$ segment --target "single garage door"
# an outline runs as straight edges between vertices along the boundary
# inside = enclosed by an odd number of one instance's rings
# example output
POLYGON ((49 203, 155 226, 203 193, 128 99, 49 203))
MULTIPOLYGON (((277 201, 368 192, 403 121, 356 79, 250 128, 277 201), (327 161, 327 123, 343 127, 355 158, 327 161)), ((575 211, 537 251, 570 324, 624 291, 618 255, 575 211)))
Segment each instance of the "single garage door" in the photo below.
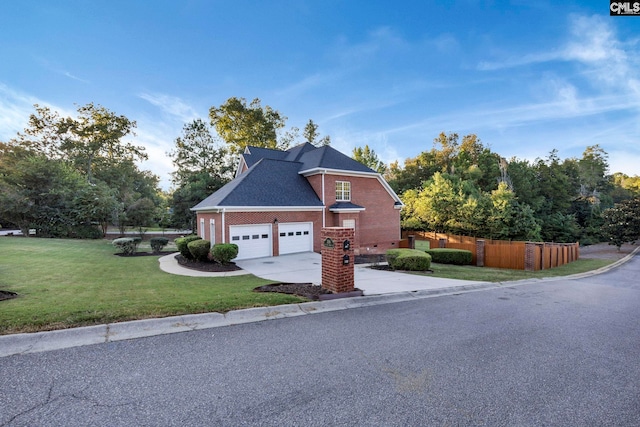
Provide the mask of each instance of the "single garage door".
POLYGON ((272 255, 271 233, 271 224, 261 224, 263 225, 229 226, 231 240, 230 241, 238 246, 238 256, 234 259, 238 260, 264 257, 268 257, 272 255))
POLYGON ((280 255, 303 252, 309 252, 313 250, 313 241, 312 222, 305 222, 303 223, 283 223, 279 224, 279 251, 280 255))

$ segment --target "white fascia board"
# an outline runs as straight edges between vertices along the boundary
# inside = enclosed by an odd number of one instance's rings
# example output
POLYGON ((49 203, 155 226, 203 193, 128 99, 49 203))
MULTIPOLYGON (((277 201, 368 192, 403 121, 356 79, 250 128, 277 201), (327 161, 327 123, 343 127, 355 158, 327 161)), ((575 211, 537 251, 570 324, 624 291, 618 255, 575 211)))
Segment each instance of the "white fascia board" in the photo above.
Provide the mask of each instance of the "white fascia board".
POLYGON ((364 211, 367 210, 364 208, 336 208, 332 209, 329 209, 330 212, 341 213, 352 213, 364 211))
POLYGON ((311 175, 323 173, 331 175, 344 175, 348 176, 369 177, 374 177, 381 174, 373 172, 364 172, 356 171, 342 170, 322 168, 314 168, 298 172, 302 175, 306 177, 311 175))
POLYGON ((291 207, 287 206, 279 207, 281 206, 212 206, 210 207, 204 207, 196 209, 192 209, 192 211, 199 212, 220 212, 223 210, 228 213, 231 212, 287 212, 285 211, 304 212, 322 211, 326 208, 323 206, 295 206, 291 207))
POLYGON ((241 175, 241 171, 244 165, 246 165, 246 163, 243 156, 241 155, 240 154, 238 165, 236 170, 235 177, 236 178, 241 175))
POLYGON ((380 183, 394 200, 400 203, 400 208, 405 207, 399 197, 382 176, 381 174, 373 172, 362 172, 331 169, 317 168, 313 168, 298 173, 306 177, 317 174, 322 173, 333 175, 341 175, 359 177, 373 178, 377 178, 380 183))

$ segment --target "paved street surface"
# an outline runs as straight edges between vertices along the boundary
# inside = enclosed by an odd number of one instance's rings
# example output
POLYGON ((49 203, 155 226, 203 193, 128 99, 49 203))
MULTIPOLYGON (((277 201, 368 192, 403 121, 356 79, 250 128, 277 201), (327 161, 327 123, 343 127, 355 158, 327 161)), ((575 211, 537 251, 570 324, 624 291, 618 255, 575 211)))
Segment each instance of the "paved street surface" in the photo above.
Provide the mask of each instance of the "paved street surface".
POLYGON ((489 290, 189 332, 0 358, 0 426, 107 426, 266 425, 275 426, 380 425, 603 426, 640 426, 640 256, 617 269, 592 277, 489 290))

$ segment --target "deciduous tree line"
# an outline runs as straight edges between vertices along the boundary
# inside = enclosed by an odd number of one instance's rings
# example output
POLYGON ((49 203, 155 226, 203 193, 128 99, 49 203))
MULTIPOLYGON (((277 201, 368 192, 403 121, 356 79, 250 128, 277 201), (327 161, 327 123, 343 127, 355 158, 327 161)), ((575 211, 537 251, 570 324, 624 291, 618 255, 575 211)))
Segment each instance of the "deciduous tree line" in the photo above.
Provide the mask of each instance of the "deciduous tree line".
POLYGON ((77 117, 62 117, 47 107, 35 105, 35 112, 30 116, 28 128, 7 143, 0 143, 0 224, 13 224, 26 232, 35 228, 37 235, 49 237, 98 237, 103 235, 108 224, 112 223, 123 227, 149 222, 161 203, 157 177, 149 172, 139 170, 134 161, 146 159, 144 148, 135 145, 124 139, 133 134, 136 123, 99 105, 88 104, 77 109, 77 117))
MULTIPOLYGON (((465 135, 461 141, 456 133, 441 133, 434 141, 433 148, 405 161, 402 166, 396 161, 386 171, 386 177, 390 184, 400 195, 406 206, 402 213, 403 228, 445 232, 499 239, 566 242, 579 241, 586 244, 615 239, 607 232, 610 216, 602 214, 615 206, 628 214, 631 205, 616 205, 640 197, 640 176, 629 177, 621 173, 609 174, 608 155, 599 145, 586 147, 581 158, 560 159, 555 149, 547 157, 530 161, 514 158, 508 160, 493 152, 474 135, 465 135)), ((638 222, 626 222, 626 241, 634 241, 640 237, 638 222)), ((640 212, 636 212, 636 217, 640 218, 640 212)))
MULTIPOLYGON (((78 108, 76 117, 61 117, 49 108, 36 105, 25 131, 6 143, 0 142, 0 224, 10 223, 24 229, 36 228, 41 236, 90 237, 97 234, 95 224, 100 224, 103 233, 109 223, 120 227, 157 225, 191 229, 196 225, 190 208, 231 180, 240 154, 247 145, 281 150, 305 141, 318 146, 331 143, 329 136, 320 137, 317 124, 309 120, 302 131, 295 127, 285 129, 287 117, 256 99, 248 103, 245 99, 232 97, 220 106, 210 108, 208 120, 197 119, 185 124, 168 155, 174 163, 173 190, 167 195, 158 188, 159 178, 150 172, 140 170, 135 162, 147 158, 144 148, 130 143, 137 123, 92 103, 78 108)), ((560 159, 555 149, 547 157, 530 161, 514 158, 507 160, 484 145, 475 134, 460 137, 454 133, 441 133, 434 141, 432 148, 404 161, 386 165, 369 146, 355 148, 351 156, 384 176, 403 201, 402 224, 404 228, 432 230, 500 239, 556 241, 561 242, 632 241, 640 237, 639 213, 640 176, 629 177, 620 173, 608 174, 608 154, 598 145, 587 147, 581 158, 560 159)))
POLYGON ((328 136, 320 137, 317 125, 310 119, 301 133, 296 126, 284 131, 287 118, 277 111, 255 99, 248 105, 245 99, 232 97, 219 107, 211 107, 208 122, 198 119, 184 125, 182 135, 175 139, 174 149, 168 153, 176 168, 171 177, 175 188, 167 195, 158 188, 159 178, 151 172, 140 170, 135 162, 147 159, 144 147, 134 145, 129 140, 134 134, 136 123, 99 105, 90 104, 77 108, 77 117, 62 117, 47 107, 36 105, 26 129, 8 142, 0 142, 0 224, 18 226, 26 234, 29 229, 36 229, 37 235, 55 237, 98 237, 103 235, 109 224, 117 225, 123 234, 126 227, 139 227, 155 225, 188 228, 194 228, 194 215, 189 209, 231 180, 240 153, 249 145, 282 150, 301 141, 323 146, 331 142, 328 136))

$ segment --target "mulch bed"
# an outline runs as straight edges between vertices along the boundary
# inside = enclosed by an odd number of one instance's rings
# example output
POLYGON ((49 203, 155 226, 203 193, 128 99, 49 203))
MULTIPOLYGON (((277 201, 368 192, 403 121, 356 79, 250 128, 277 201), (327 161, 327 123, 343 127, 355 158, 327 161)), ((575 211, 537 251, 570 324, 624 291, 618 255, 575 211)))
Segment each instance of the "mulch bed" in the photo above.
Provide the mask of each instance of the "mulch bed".
POLYGON ((240 270, 242 269, 234 263, 226 264, 222 264, 211 261, 209 262, 205 262, 193 260, 189 260, 185 258, 180 254, 176 254, 175 258, 180 265, 187 268, 199 271, 210 272, 228 272, 240 270))
POLYGON ((15 298, 19 295, 13 292, 0 290, 0 301, 15 298))
POLYGON ((319 300, 321 295, 329 295, 332 293, 318 285, 314 285, 311 283, 276 283, 273 284, 261 286, 254 289, 255 292, 273 292, 296 295, 308 298, 314 300, 319 300))
POLYGON ((386 262, 386 255, 384 254, 360 254, 362 255, 357 255, 356 254, 354 263, 357 264, 375 264, 383 262, 386 262))
POLYGON ((172 251, 168 252, 157 252, 159 253, 151 252, 136 252, 133 254, 127 255, 121 252, 115 253, 114 255, 122 257, 134 257, 155 256, 162 256, 169 255, 173 253, 175 253, 175 251, 172 251))
POLYGON ((359 289, 355 288, 353 292, 338 293, 334 293, 317 285, 310 283, 275 283, 254 288, 254 292, 273 292, 296 295, 307 298, 311 300, 326 300, 359 296, 363 296, 363 292, 359 289))

